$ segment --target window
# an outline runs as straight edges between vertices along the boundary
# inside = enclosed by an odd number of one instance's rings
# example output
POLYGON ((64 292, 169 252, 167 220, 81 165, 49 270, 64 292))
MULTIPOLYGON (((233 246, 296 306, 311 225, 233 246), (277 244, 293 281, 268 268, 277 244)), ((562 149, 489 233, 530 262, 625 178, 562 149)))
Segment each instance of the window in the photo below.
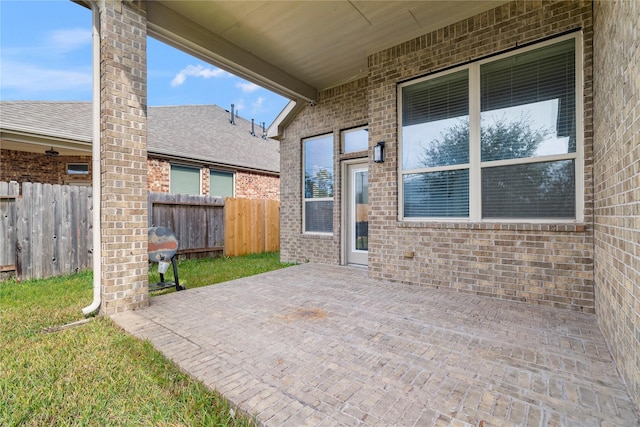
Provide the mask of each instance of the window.
POLYGON ((348 153, 364 151, 368 150, 368 130, 365 126, 361 128, 358 128, 346 130, 342 132, 343 150, 344 153, 348 153))
POLYGON ((200 189, 201 188, 200 181, 200 169, 192 167, 173 165, 171 165, 170 188, 170 192, 174 194, 186 194, 199 195, 201 194, 200 189))
POLYGON ((333 152, 333 135, 329 134, 311 138, 303 139, 304 188, 303 201, 303 223, 304 231, 310 233, 333 233, 333 197, 334 193, 333 152))
POLYGON ((408 219, 448 218, 477 221, 488 220, 580 220, 582 198, 580 157, 582 136, 576 126, 582 110, 576 63, 576 36, 570 36, 556 42, 547 42, 541 47, 533 47, 475 63, 431 77, 403 84, 399 89, 401 155, 400 170, 401 200, 401 218, 408 219))
POLYGON ((234 197, 234 174, 230 172, 225 172, 210 170, 210 195, 217 197, 234 197))
POLYGON ((88 175, 89 173, 89 168, 88 163, 68 163, 67 166, 67 174, 70 175, 88 175))

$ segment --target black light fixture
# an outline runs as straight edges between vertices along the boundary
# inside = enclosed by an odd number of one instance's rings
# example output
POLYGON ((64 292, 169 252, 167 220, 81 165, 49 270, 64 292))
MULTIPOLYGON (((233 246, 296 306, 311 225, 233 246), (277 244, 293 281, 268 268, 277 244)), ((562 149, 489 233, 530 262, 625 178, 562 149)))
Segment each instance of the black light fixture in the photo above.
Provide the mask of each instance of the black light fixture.
POLYGON ((384 161, 384 151, 385 143, 384 141, 380 141, 374 146, 373 157, 374 162, 379 163, 383 163, 384 161))
POLYGON ((45 155, 49 157, 57 157, 59 154, 58 150, 57 152, 52 146, 51 148, 45 151, 45 155))

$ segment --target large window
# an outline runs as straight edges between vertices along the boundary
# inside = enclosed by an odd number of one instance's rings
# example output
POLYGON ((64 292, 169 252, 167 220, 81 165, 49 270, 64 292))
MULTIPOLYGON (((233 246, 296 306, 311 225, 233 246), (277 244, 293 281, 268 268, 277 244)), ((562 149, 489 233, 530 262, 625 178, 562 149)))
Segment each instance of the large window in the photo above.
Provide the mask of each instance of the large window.
POLYGON ((333 233, 333 200, 334 190, 333 145, 333 134, 303 139, 304 188, 303 205, 304 231, 310 233, 333 233))
POLYGON ((399 165, 401 181, 401 217, 407 219, 516 220, 580 220, 581 182, 582 169, 580 165, 581 135, 577 128, 581 102, 576 63, 576 36, 475 63, 400 86, 401 160, 399 165))
POLYGON ((234 197, 234 174, 230 172, 226 172, 210 170, 210 196, 221 197, 225 198, 228 197, 234 197))
POLYGON ((201 194, 200 189, 201 188, 200 181, 200 169, 198 168, 175 165, 171 165, 170 188, 170 192, 174 194, 186 194, 199 195, 201 194))

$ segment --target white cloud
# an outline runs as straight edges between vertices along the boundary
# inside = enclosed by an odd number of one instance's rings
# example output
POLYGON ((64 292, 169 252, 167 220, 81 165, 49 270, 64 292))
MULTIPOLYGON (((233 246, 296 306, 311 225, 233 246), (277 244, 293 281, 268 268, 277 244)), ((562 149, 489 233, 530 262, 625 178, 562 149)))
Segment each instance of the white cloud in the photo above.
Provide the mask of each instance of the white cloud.
POLYGON ((235 110, 239 112, 244 110, 245 108, 244 100, 242 98, 235 103, 235 110))
POLYGON ((258 99, 252 103, 252 110, 253 114, 258 114, 263 111, 264 105, 266 98, 262 97, 258 97, 258 99))
POLYGON ((52 98, 67 99, 85 99, 91 96, 92 79, 91 58, 91 30, 84 28, 69 28, 49 31, 34 44, 26 46, 20 46, 14 43, 9 43, 9 47, 3 46, 2 59, 0 63, 0 87, 4 96, 14 99, 48 99, 52 98))
POLYGON ((47 42, 53 50, 59 53, 64 53, 76 50, 92 44, 92 32, 90 29, 80 28, 69 29, 57 30, 50 33, 47 42))
POLYGON ((206 68, 201 65, 194 66, 192 65, 188 65, 177 74, 171 82, 171 86, 175 87, 182 85, 186 81, 187 77, 194 77, 209 78, 227 76, 231 75, 225 71, 218 68, 206 68))
MULTIPOLYGON (((2 90, 20 91, 26 94, 42 94, 60 91, 76 93, 86 92, 91 94, 92 74, 90 67, 85 70, 70 70, 45 68, 35 65, 25 63, 10 61, 2 61, 1 72, 2 77, 1 82, 2 90)), ((40 96, 40 98, 45 98, 45 96, 40 96)))
POLYGON ((76 28, 65 29, 49 31, 34 44, 28 45, 20 45, 19 42, 5 42, 2 48, 2 56, 3 60, 8 57, 23 60, 28 59, 42 63, 47 60, 66 58, 75 58, 70 54, 77 55, 84 55, 76 51, 85 50, 87 57, 87 63, 91 63, 91 53, 92 35, 90 29, 76 28))
POLYGON ((251 93, 259 89, 261 87, 253 83, 247 82, 241 82, 236 84, 236 87, 241 89, 243 93, 251 93))

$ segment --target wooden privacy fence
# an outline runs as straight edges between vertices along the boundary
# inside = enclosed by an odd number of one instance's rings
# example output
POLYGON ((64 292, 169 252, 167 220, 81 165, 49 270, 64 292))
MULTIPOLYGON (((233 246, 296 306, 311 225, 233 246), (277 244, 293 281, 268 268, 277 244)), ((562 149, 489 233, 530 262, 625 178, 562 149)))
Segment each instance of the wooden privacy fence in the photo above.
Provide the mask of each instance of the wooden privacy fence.
POLYGON ((238 199, 227 198, 225 205, 225 229, 226 233, 225 240, 225 255, 230 256, 237 256, 246 254, 279 251, 279 236, 280 232, 279 217, 280 201, 268 200, 238 199))
POLYGON ((204 196, 178 195, 163 193, 149 193, 149 226, 164 226, 173 230, 179 242, 178 253, 187 257, 211 256, 223 251, 226 256, 237 256, 252 253, 279 251, 279 201, 227 198, 226 199, 204 196))
MULTIPOLYGON (((22 280, 68 274, 92 268, 92 188, 33 183, 0 182, 0 279, 9 274, 14 274, 22 280)), ((213 256, 223 252, 229 256, 233 256, 279 250, 279 202, 270 200, 226 199, 203 196, 177 195, 162 193, 149 193, 148 200, 149 225, 170 227, 174 232, 179 242, 179 253, 185 257, 213 256)))
POLYGON ((184 255, 188 258, 212 256, 223 251, 225 242, 225 229, 224 218, 225 200, 217 197, 187 195, 183 194, 149 193, 148 213, 149 217, 149 226, 165 226, 174 231, 179 243, 178 254, 184 255))
POLYGON ((15 182, 0 182, 0 274, 15 273, 18 278, 23 279, 41 278, 72 273, 91 268, 92 258, 92 191, 90 187, 67 186, 33 183, 23 183, 21 193, 19 184, 15 182))

